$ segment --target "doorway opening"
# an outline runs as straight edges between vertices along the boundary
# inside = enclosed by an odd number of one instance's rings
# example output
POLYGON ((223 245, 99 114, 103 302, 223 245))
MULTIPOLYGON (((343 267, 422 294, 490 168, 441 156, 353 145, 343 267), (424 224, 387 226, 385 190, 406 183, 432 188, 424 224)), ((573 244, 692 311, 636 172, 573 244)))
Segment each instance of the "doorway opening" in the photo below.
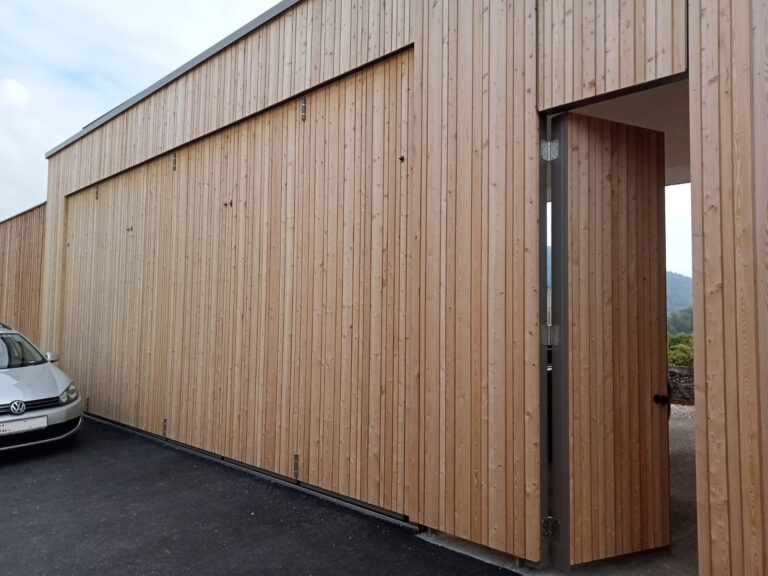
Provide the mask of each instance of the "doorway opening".
POLYGON ((565 203, 581 203, 564 209, 568 221, 551 219, 553 208, 547 203, 547 295, 558 280, 558 271, 549 272, 557 227, 569 228, 565 245, 565 307, 575 309, 565 315, 565 342, 573 332, 566 369, 581 388, 576 390, 570 379, 569 415, 570 551, 573 574, 613 574, 631 570, 683 574, 697 574, 696 488, 692 355, 692 310, 688 80, 684 79, 574 109, 569 114, 593 119, 568 123, 581 140, 562 145, 563 153, 573 155, 570 168, 563 169, 567 191, 565 203), (624 464, 601 455, 607 446, 614 447, 633 444, 639 463, 624 464), (648 202, 622 198, 624 191, 642 188, 665 191, 662 197, 648 202), (606 377, 604 363, 614 338, 625 339, 613 349, 614 365, 622 369, 618 376, 606 377), (661 325, 650 323, 643 327, 644 305, 658 311, 661 325), (654 134, 663 133, 658 161, 654 160, 654 134), (605 394, 628 395, 630 401, 603 401, 605 394), (613 236, 591 232, 598 225, 613 227, 613 236), (603 329, 611 323, 622 327, 606 339, 603 329), (664 441, 657 443, 652 427, 663 428, 664 441), (664 282, 664 299, 654 296, 658 282, 664 282), (653 450, 664 449, 663 464, 657 464, 653 450), (604 404, 594 416, 584 405, 604 404), (642 336, 633 335, 633 319, 639 323, 642 336), (599 200, 584 200, 597 187, 599 200), (645 359, 659 369, 642 370, 645 359), (601 427, 606 419, 614 419, 615 427, 601 427), (666 231, 666 244, 653 237, 666 231), (659 417, 662 404, 669 420, 659 417), (594 461, 602 467, 598 472, 591 471, 594 461), (625 219, 624 209, 638 213, 625 219), (665 270, 654 268, 654 257, 665 270), (614 232, 629 225, 629 233, 614 232), (659 505, 659 493, 669 506, 659 505), (627 431, 623 419, 633 420, 627 431), (611 246, 611 239, 618 239, 619 247, 611 246), (665 475, 667 485, 657 484, 665 475), (614 310, 605 312, 606 301, 614 310), (615 478, 607 469, 616 467, 615 478), (657 482, 651 489, 644 482, 657 482), (630 392, 622 390, 625 380, 630 392), (656 513, 665 518, 659 523, 656 513), (582 230, 574 236, 575 226, 582 230))

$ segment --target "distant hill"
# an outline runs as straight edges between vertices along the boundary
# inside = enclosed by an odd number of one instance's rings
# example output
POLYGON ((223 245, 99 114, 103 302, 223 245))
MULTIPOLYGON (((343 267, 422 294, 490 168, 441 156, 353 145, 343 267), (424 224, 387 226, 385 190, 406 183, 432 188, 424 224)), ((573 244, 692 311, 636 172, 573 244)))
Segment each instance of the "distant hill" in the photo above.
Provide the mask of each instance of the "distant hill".
POLYGON ((666 275, 667 289, 667 314, 688 308, 693 307, 693 301, 692 278, 672 272, 667 271, 666 275))
MULTIPOLYGON (((693 307, 692 278, 672 272, 666 271, 667 295, 667 314, 688 308, 693 307)), ((547 247, 548 253, 548 261, 547 274, 548 284, 551 284, 551 247, 547 247)))
POLYGON ((547 246, 547 286, 551 286, 552 282, 551 278, 552 278, 552 246, 547 246))

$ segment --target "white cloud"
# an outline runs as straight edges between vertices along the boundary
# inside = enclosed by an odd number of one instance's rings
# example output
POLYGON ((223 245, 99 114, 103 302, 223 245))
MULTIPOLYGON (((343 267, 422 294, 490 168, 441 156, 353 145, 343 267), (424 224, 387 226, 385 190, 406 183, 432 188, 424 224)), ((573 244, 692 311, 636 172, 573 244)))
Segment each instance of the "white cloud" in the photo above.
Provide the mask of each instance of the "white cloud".
POLYGON ((0 4, 0 172, 0 221, 45 201, 47 186, 47 163, 43 156, 46 152, 100 116, 150 85, 268 9, 277 0, 230 0, 221 3, 201 0, 114 0, 107 2, 92 0, 50 0, 42 3, 25 0, 3 0, 0 4))
POLYGON ((20 110, 24 110, 28 107, 29 101, 29 92, 25 85, 19 81, 13 78, 0 79, 0 109, 20 110))

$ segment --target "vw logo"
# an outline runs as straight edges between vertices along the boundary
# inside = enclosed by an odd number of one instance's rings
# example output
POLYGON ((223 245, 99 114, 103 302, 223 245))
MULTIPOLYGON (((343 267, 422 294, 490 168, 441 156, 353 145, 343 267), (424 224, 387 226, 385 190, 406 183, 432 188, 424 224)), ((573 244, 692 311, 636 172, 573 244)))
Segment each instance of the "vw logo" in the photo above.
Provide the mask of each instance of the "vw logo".
POLYGON ((20 415, 24 413, 26 409, 26 406, 24 402, 20 400, 16 400, 10 404, 10 410, 12 414, 16 415, 20 415))

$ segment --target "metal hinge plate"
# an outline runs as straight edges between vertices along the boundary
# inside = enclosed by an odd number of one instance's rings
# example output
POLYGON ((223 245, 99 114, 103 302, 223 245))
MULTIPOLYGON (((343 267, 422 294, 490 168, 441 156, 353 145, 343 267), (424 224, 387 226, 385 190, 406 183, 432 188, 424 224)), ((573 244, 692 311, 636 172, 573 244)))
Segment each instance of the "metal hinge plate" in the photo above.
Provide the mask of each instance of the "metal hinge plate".
POLYGON ((541 155, 541 159, 547 162, 550 162, 559 159, 559 140, 555 139, 550 141, 546 140, 541 140, 540 145, 541 155))
POLYGON ((544 539, 559 542, 560 538, 560 521, 548 515, 542 522, 542 536, 544 539))
POLYGON ((560 345, 560 327, 557 325, 546 325, 542 326, 541 335, 541 346, 550 346, 555 347, 560 345))

